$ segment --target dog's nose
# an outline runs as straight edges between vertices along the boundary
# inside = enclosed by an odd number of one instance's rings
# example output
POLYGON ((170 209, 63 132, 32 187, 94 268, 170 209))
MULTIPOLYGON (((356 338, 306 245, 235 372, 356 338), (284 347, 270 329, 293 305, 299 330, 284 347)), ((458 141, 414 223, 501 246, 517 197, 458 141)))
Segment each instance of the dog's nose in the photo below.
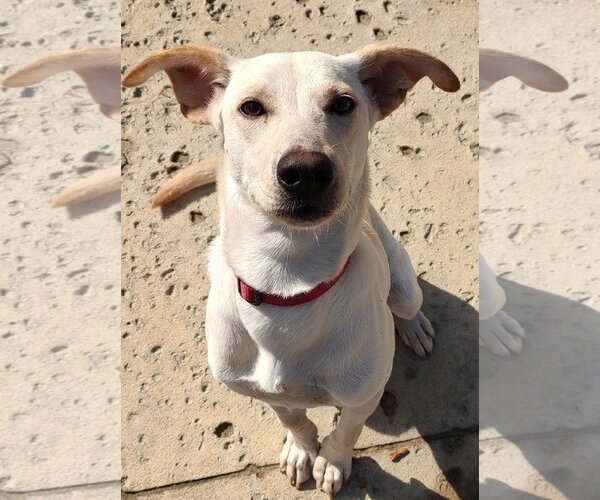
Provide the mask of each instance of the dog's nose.
POLYGON ((281 158, 277 165, 277 178, 280 185, 288 193, 296 197, 305 198, 310 198, 323 194, 326 189, 332 184, 334 176, 334 165, 330 158, 321 152, 300 151, 288 153, 281 158))

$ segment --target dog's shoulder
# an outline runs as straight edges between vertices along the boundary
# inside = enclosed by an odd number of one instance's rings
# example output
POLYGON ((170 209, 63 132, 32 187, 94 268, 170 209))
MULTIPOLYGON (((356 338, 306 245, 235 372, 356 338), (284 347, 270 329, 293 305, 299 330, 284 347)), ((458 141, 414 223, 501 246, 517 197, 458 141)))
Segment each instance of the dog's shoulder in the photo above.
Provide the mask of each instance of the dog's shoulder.
POLYGON ((373 222, 370 217, 369 212, 367 212, 362 222, 362 232, 373 245, 377 252, 379 258, 380 258, 387 262, 386 252, 382 241, 379 235, 375 229, 373 222))

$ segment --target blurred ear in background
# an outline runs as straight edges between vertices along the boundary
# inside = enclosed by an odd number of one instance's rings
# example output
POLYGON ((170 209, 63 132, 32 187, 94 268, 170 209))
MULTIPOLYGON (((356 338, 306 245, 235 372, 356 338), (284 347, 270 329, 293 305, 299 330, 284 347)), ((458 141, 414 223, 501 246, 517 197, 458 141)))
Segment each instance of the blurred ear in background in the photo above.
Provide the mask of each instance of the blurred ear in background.
POLYGON ((14 87, 21 87, 34 85, 60 72, 73 71, 79 75, 84 82, 91 96, 99 106, 102 113, 113 120, 120 121, 120 47, 92 48, 70 51, 65 53, 47 56, 33 62, 11 74, 2 81, 3 86, 14 87))
POLYGON ((515 77, 528 86, 546 92, 558 92, 566 90, 568 86, 566 79, 553 69, 540 62, 514 54, 491 49, 480 48, 480 91, 485 91, 498 81, 511 76, 515 77))
MULTIPOLYGON (((72 71, 81 77, 93 100, 97 103, 102 114, 120 123, 120 46, 81 49, 43 57, 17 70, 5 78, 1 83, 6 87, 21 87, 35 85, 60 72, 72 71)), ((115 166, 95 173, 84 179, 69 186, 53 199, 51 206, 55 208, 60 207, 67 207, 83 203, 109 193, 120 190, 120 166, 115 166)))

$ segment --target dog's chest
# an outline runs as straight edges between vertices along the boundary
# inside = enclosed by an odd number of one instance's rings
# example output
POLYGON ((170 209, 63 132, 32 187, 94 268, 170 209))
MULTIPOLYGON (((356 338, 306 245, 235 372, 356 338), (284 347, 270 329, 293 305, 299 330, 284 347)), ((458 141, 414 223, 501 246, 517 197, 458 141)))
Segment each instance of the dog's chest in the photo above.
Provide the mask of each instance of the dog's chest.
POLYGON ((336 284, 317 300, 299 306, 283 307, 264 304, 257 306, 247 303, 237 295, 234 282, 213 282, 207 317, 207 336, 211 368, 216 377, 237 392, 277 405, 292 407, 308 407, 326 405, 344 406, 359 400, 387 379, 394 350, 393 322, 387 303, 389 280, 386 264, 372 256, 370 243, 364 239, 354 252, 349 269, 336 284), (224 306, 221 297, 229 297, 224 306))
POLYGON ((239 366, 239 377, 226 383, 238 392, 275 404, 285 403, 289 406, 307 407, 339 403, 328 391, 330 383, 329 371, 319 360, 322 354, 331 348, 332 325, 319 320, 322 316, 322 312, 308 309, 302 312, 296 310, 270 311, 272 315, 268 320, 262 311, 246 311, 244 318, 244 332, 240 332, 252 346, 254 352, 250 364, 245 371, 239 366))
POLYGON ((280 359, 276 359, 272 353, 262 351, 256 358, 252 372, 226 383, 229 387, 237 392, 256 398, 275 405, 295 406, 304 408, 308 407, 334 404, 338 403, 326 389, 326 381, 312 375, 305 368, 303 371, 301 364, 288 363, 284 366, 280 359))

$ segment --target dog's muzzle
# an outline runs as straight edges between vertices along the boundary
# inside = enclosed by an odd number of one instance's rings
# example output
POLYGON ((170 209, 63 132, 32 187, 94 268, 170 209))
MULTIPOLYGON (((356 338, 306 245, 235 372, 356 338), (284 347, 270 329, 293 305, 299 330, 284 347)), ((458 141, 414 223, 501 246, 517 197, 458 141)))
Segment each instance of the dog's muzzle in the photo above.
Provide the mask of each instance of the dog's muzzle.
POLYGON ((300 150, 287 153, 277 163, 277 180, 284 193, 284 198, 279 215, 292 219, 302 221, 313 221, 327 216, 332 212, 335 202, 332 195, 335 187, 335 166, 332 160, 324 153, 300 150))

